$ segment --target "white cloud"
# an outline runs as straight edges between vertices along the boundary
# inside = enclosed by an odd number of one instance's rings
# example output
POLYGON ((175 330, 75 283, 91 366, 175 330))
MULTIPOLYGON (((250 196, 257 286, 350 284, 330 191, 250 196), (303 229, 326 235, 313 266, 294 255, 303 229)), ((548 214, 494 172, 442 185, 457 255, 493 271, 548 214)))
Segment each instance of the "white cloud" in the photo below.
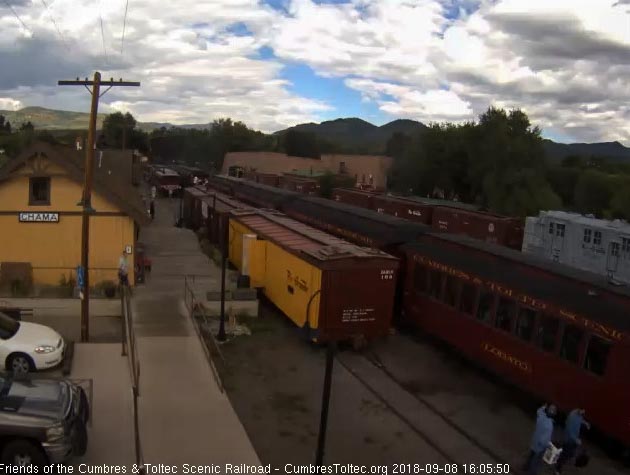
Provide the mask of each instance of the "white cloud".
POLYGON ((56 80, 87 75, 99 68, 103 75, 143 81, 140 90, 111 90, 103 99, 102 110, 126 109, 145 121, 204 122, 226 115, 268 132, 299 122, 316 121, 334 106, 293 92, 293 86, 280 77, 285 63, 307 64, 322 76, 343 79, 348 87, 360 92, 362 101, 374 102, 386 116, 414 118, 426 122, 438 120, 458 121, 471 119, 491 105, 523 108, 535 122, 559 136, 573 136, 588 140, 630 139, 630 108, 625 106, 630 96, 630 33, 627 2, 612 0, 354 0, 341 4, 323 4, 308 0, 285 0, 283 9, 275 10, 256 0, 182 0, 166 6, 156 0, 135 0, 129 3, 124 52, 120 54, 125 0, 54 0, 47 11, 39 2, 11 0, 27 30, 0 1, 0 95, 14 103, 85 110, 89 99, 84 91, 56 88, 56 80), (271 47, 277 58, 263 60, 256 56, 261 47, 271 47), (244 25, 251 35, 240 36, 229 32, 234 24, 244 25), (103 50, 100 22, 102 16, 107 59, 103 50), (68 45, 61 43, 53 18, 68 45))
POLYGON ((0 97, 0 109, 3 110, 7 110, 14 111, 18 110, 23 107, 23 105, 21 101, 13 99, 9 97, 0 97))

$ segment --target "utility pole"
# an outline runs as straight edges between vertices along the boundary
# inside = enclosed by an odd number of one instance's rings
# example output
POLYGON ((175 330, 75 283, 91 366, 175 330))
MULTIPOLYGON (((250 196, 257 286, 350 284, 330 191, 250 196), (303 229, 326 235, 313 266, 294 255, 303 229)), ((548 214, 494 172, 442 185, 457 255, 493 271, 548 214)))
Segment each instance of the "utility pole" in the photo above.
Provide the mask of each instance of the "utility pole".
POLYGON ((336 349, 336 340, 330 340, 327 345, 325 374, 322 397, 322 403, 320 417, 320 423, 316 453, 316 457, 315 466, 323 466, 328 418, 329 407, 332 383, 333 367, 336 349))
POLYGON ((88 141, 86 145, 86 156, 84 182, 82 198, 78 205, 82 207, 82 228, 81 265, 84 273, 84 277, 81 307, 81 339, 83 343, 89 341, 89 297, 90 293, 89 286, 89 218, 95 211, 91 205, 91 197, 93 177, 93 164, 94 160, 97 116, 99 99, 114 86, 139 87, 140 82, 123 82, 121 78, 117 83, 113 79, 102 82, 100 72, 95 72, 93 81, 87 79, 65 80, 58 81, 58 86, 84 86, 90 93, 92 98, 88 134, 88 141), (100 85, 109 86, 104 92, 100 93, 100 85))

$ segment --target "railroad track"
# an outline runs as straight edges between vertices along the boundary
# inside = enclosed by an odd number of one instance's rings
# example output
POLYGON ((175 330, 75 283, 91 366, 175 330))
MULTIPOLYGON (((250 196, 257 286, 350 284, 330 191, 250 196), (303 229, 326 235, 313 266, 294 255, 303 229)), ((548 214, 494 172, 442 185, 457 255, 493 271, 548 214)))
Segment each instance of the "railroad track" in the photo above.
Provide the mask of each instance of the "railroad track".
MULTIPOLYGON (((502 457, 493 450, 484 444, 446 415, 425 398, 408 390, 382 363, 376 354, 370 353, 359 357, 382 373, 401 391, 423 406, 426 410, 460 437, 465 445, 472 446, 478 454, 482 454, 484 458, 484 463, 490 463, 510 466, 510 473, 512 473, 514 464, 502 457)), ((393 413, 417 435, 450 463, 461 465, 472 462, 449 442, 450 450, 443 444, 436 440, 436 435, 412 420, 409 415, 402 412, 399 408, 394 406, 383 393, 379 391, 373 381, 361 375, 359 371, 340 354, 336 360, 386 407, 393 413)))

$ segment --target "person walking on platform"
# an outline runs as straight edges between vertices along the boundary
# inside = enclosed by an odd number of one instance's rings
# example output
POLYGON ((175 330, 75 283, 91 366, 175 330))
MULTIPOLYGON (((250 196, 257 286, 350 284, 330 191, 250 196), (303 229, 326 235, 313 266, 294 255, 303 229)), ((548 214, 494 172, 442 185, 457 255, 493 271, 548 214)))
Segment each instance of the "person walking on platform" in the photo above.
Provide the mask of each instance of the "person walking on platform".
POLYGON ((538 409, 535 429, 531 441, 529 453, 522 470, 529 475, 538 475, 541 463, 545 452, 551 442, 554 424, 553 419, 556 414, 556 407, 552 404, 546 404, 538 409))
POLYGON ((555 474, 558 475, 560 474, 565 463, 574 457, 581 443, 580 432, 583 425, 588 429, 590 429, 590 425, 584 418, 585 414, 585 410, 581 408, 576 408, 570 412, 566 420, 565 425, 564 442, 563 440, 562 450, 555 465, 555 474))

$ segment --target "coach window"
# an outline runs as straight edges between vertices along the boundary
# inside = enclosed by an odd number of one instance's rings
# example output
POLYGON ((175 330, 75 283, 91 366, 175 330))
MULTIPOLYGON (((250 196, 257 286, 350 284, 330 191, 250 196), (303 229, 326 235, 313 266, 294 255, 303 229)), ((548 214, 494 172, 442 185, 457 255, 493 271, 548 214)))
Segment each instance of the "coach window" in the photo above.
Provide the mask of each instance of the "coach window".
POLYGON ((516 305, 515 301, 506 298, 500 297, 498 303, 497 310, 496 327, 504 331, 511 333, 512 329, 512 325, 514 320, 516 305))
POLYGON ((443 275, 440 271, 434 270, 430 270, 429 273, 428 291, 428 295, 436 299, 440 299, 442 293, 443 275))
POLYGON ((444 300, 447 305, 454 307, 456 307, 457 303, 458 295, 460 287, 460 281, 456 277, 449 275, 446 276, 445 291, 444 300))
POLYGON ((559 237, 564 237, 565 233, 565 225, 563 224, 557 224, 556 231, 556 235, 559 237))
POLYGON ((581 342, 584 334, 583 330, 573 325, 567 324, 564 330, 560 352, 560 356, 564 359, 573 363, 579 363, 580 357, 581 342))
POLYGON ((559 326, 559 322, 557 318, 542 313, 538 329, 536 341, 537 346, 547 352, 554 352, 556 347, 556 343, 559 326))
POLYGON ((630 257, 630 238, 622 238, 622 252, 624 257, 630 257))
POLYGON ((584 365, 585 369, 595 374, 602 376, 604 375, 611 346, 611 343, 599 337, 593 335, 590 339, 587 350, 584 365))
POLYGON ((414 289, 418 292, 424 293, 427 289, 427 268, 420 264, 416 264, 414 270, 413 279, 414 289))
POLYGON ((460 311, 464 313, 472 316, 474 313, 477 293, 476 288, 473 284, 464 283, 462 286, 460 302, 460 311))
POLYGON ((495 295, 485 290, 481 290, 477 312, 476 316, 478 320, 487 323, 491 322, 492 313, 494 302, 495 295))
POLYGON ((592 234, 592 230, 588 228, 585 228, 584 231, 584 237, 583 239, 584 243, 590 244, 591 242, 592 234))
POLYGON ((524 307, 519 308, 517 321, 516 326, 516 335, 521 339, 528 342, 531 341, 533 335, 535 323, 536 311, 532 309, 524 307))
POLYGON ((554 224, 555 223, 551 222, 549 224, 549 234, 554 234, 554 224))
POLYGON ((602 235, 601 231, 595 231, 594 233, 593 244, 597 245, 601 245, 602 239, 602 235))

